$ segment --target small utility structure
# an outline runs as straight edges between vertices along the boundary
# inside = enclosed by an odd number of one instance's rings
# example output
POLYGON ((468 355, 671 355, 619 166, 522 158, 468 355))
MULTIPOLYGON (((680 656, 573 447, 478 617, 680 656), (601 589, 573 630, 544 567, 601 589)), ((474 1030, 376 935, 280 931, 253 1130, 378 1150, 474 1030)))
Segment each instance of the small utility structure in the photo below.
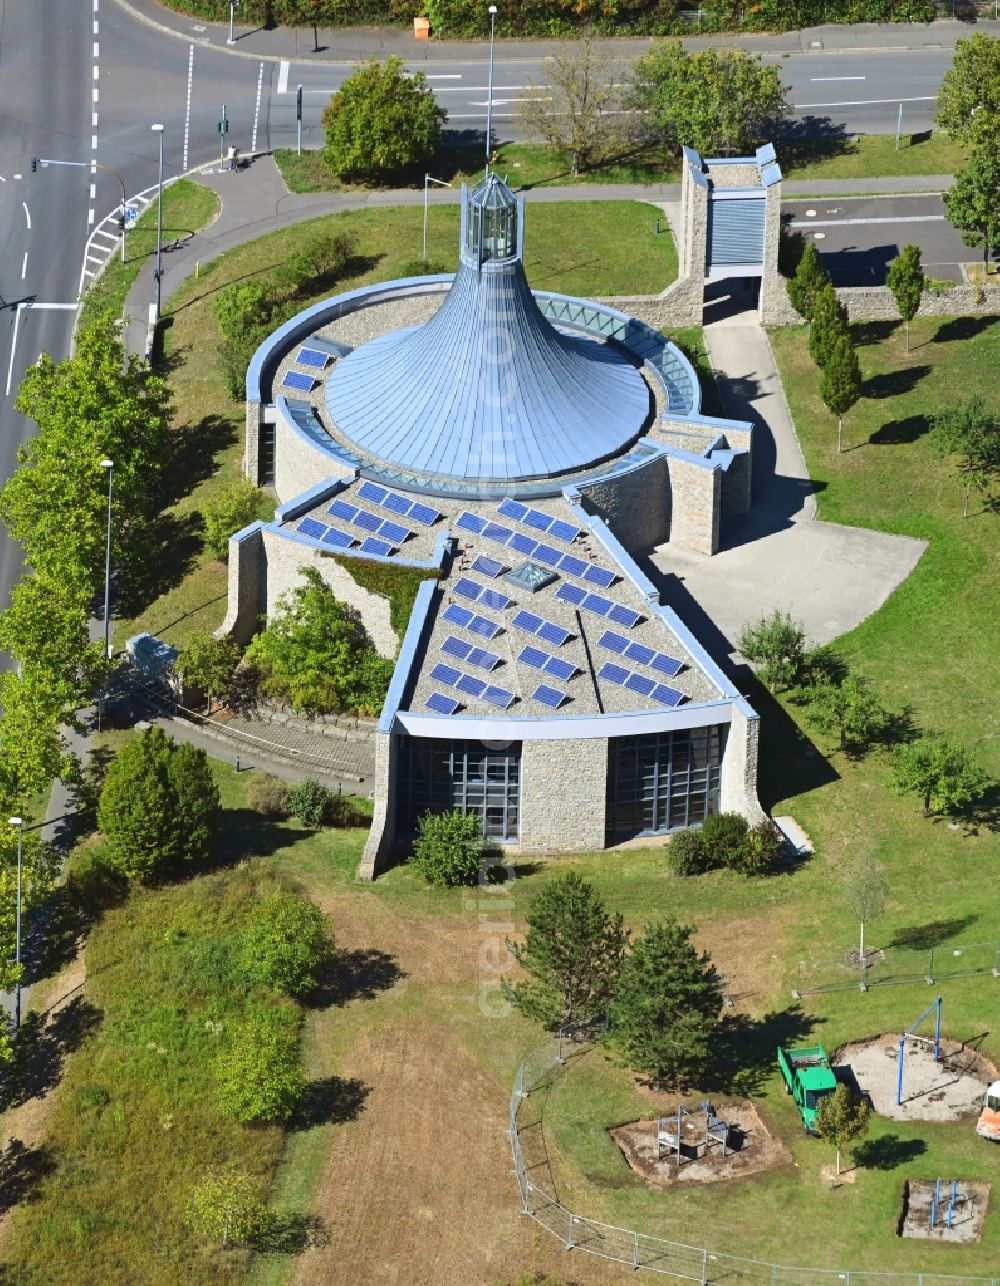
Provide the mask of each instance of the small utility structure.
POLYGON ((785 1084, 786 1092, 793 1096, 807 1133, 816 1134, 816 1119, 820 1100, 835 1090, 837 1084, 829 1059, 823 1045, 788 1049, 778 1046, 777 1059, 785 1084))

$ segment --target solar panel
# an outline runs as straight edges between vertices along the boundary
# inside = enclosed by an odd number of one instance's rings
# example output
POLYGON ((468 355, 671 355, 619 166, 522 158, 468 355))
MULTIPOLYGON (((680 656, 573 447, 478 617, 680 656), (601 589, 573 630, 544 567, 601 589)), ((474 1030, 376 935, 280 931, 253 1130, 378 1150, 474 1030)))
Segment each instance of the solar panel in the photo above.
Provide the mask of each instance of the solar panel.
POLYGON ((545 684, 540 684, 533 694, 534 699, 551 708, 556 709, 566 700, 568 699, 566 694, 560 690, 545 684))
POLYGON ((550 659, 549 655, 545 651, 532 646, 525 646, 519 655, 518 660, 539 669, 544 669, 546 661, 550 659))
POLYGON ((614 583, 615 577, 614 573, 598 566, 591 565, 586 570, 583 577, 585 580, 605 588, 609 587, 614 583))
POLYGON ((328 527, 321 539, 323 543, 329 544, 339 548, 349 548, 354 542, 355 538, 348 533, 333 527, 328 527))
POLYGON ((517 613, 513 619, 513 625, 530 633, 536 633, 542 623, 542 619, 534 614, 522 610, 517 613))
POLYGON ((538 543, 533 556, 541 563, 554 567, 558 565, 562 557, 558 550, 543 543, 538 543))
POLYGON ((451 698, 437 692, 432 692, 425 702, 425 706, 438 713, 446 715, 452 715, 459 709, 459 703, 451 698))
POLYGON ((507 709, 514 702, 514 694, 508 690, 491 685, 486 687, 482 695, 484 700, 503 709, 507 709))
POLYGON ((532 509, 528 509, 523 518, 525 524, 543 532, 547 532, 554 520, 548 515, 540 511, 532 509))
POLYGON ((482 534, 487 538, 502 543, 506 543, 513 534, 510 528, 504 526, 493 522, 487 522, 482 529, 482 534))
POLYGON ((584 560, 572 555, 562 555, 558 565, 560 570, 569 574, 580 577, 584 576, 587 569, 588 565, 584 560))
POLYGON ((516 520, 522 520, 528 511, 528 507, 512 499, 504 498, 498 507, 498 512, 504 516, 516 520))
POLYGON ((619 604, 611 604, 607 613, 609 619, 628 628, 633 628, 642 618, 641 613, 636 612, 631 609, 619 604))
POLYGON ((335 499, 327 511, 330 515, 338 517, 350 522, 353 522, 358 512, 357 507, 341 499, 335 499))
POLYGON ((625 687, 638 693, 644 696, 649 696, 657 685, 654 680, 646 676, 632 672, 626 680, 625 687))
POLYGON ((533 555, 537 547, 538 542, 527 536, 519 532, 513 532, 508 542, 509 547, 527 556, 533 555))
POLYGON ((660 653, 656 653, 650 663, 653 668, 669 677, 673 677, 680 672, 683 667, 683 663, 678 660, 665 654, 660 653))
POLYGON ((479 584, 465 577, 461 577, 455 583, 453 587, 455 592, 474 601, 478 600, 481 592, 482 588, 479 584))
POLYGON ((578 587, 567 584, 562 584, 556 591, 556 598, 570 603, 576 606, 582 605, 588 596, 586 592, 578 587))
POLYGON ((466 660, 473 649, 473 645, 464 640, 460 639, 452 635, 448 635, 441 645, 441 650, 447 654, 455 657, 460 660, 466 660))
POLYGON ((681 703, 684 699, 683 694, 672 688, 667 685, 657 684, 654 689, 653 694, 654 699, 661 703, 672 707, 681 703))
POLYGON ((465 530, 468 530, 478 534, 482 533, 487 524, 484 519, 465 510, 456 520, 456 526, 465 530))
POLYGON ((503 563, 480 554, 475 560, 472 565, 472 570, 491 577, 497 577, 503 569, 503 563))
POLYGON ((607 615, 612 605, 610 600, 594 594, 586 594, 581 604, 585 609, 599 615, 607 615))
POLYGON ((611 631, 605 631, 598 640, 598 646, 615 653, 623 656, 629 644, 625 638, 611 631))
POLYGON ((449 686, 455 686, 460 676, 460 671, 449 665, 442 663, 437 663, 431 671, 430 676, 434 680, 445 683, 449 686))
POLYGON ((481 589, 480 597, 480 601, 482 605, 491 609, 503 611, 512 605, 513 600, 509 598, 498 590, 487 587, 481 589))
POLYGON ((642 644, 633 642, 629 643, 624 653, 626 659, 637 662, 644 665, 649 665, 655 654, 655 650, 642 644))
POLYGON ((553 537, 567 542, 571 542, 576 538, 579 533, 578 529, 562 520, 555 519, 548 530, 548 534, 553 537))
POLYGON ((358 494, 360 498, 379 504, 381 504, 387 494, 387 489, 366 480, 359 487, 358 494))
POLYGON ((598 672, 598 677, 606 679, 619 685, 624 685, 629 676, 630 672, 623 667, 611 662, 605 662, 598 672))
POLYGON ((403 544, 411 533, 408 529, 398 524, 388 520, 384 520, 381 524, 379 534, 396 544, 403 544))
POLYGON ((395 546, 392 544, 374 537, 366 537, 360 546, 360 552, 385 556, 390 556, 394 553, 395 546))
POLYGON ((419 522, 423 525, 429 526, 434 524, 441 517, 440 512, 431 507, 420 502, 415 501, 411 503, 408 516, 419 522))
POLYGON ((393 492, 389 492, 381 503, 384 508, 401 515, 407 515, 411 507, 411 502, 408 498, 393 492))
POLYGON ((500 658, 494 653, 483 648, 474 647, 469 651, 467 659, 469 663, 480 668, 491 670, 495 668, 500 662, 500 658))
POLYGON ((564 660, 558 657, 549 657, 543 669, 548 673, 563 681, 567 681, 572 678, 576 671, 577 667, 572 663, 564 660))
POLYGON ((353 520, 356 525, 366 530, 374 533, 379 531, 382 526, 382 519, 376 515, 364 510, 359 510, 353 520))
POLYGON ((298 371, 287 371, 282 380, 282 387, 301 392, 312 392, 317 380, 312 376, 298 371))
POLYGON ((488 639, 494 639, 501 631, 502 627, 488 618, 476 615, 471 622, 468 627, 470 631, 488 639))
POLYGON ((328 354, 306 347, 304 347, 299 350, 295 360, 297 364, 302 365, 321 370, 324 370, 330 359, 328 354))
POLYGON ((561 646, 571 637, 570 632, 555 624, 544 620, 537 632, 540 638, 557 646, 561 646))
POLYGON ((481 696, 483 692, 488 685, 482 680, 467 674, 461 674, 458 678, 454 686, 459 690, 475 697, 481 696))
POLYGON ((464 628, 470 628, 475 618, 475 614, 469 611, 465 608, 457 604, 449 604, 444 611, 442 615, 443 619, 464 628))
POLYGON ((322 537, 326 530, 326 526, 310 516, 302 519, 297 529, 299 533, 317 539, 322 537))

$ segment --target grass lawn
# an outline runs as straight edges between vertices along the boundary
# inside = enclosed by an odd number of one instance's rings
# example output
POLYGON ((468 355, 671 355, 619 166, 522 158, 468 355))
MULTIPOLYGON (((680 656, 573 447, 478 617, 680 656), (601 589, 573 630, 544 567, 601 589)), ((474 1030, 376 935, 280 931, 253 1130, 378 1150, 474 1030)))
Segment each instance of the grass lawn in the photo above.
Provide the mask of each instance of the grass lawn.
MULTIPOLYGON (((964 161, 964 151, 940 132, 928 137, 924 134, 902 134, 898 152, 894 135, 868 135, 855 139, 776 141, 776 148, 784 177, 798 180, 891 177, 954 173, 964 161)), ((521 189, 589 183, 618 184, 656 184, 680 182, 680 167, 677 155, 655 145, 638 150, 635 155, 573 176, 568 158, 543 144, 505 143, 497 151, 493 167, 511 186, 521 189)), ((320 150, 304 152, 299 157, 292 149, 276 149, 273 155, 291 192, 367 190, 359 186, 339 182, 326 167, 320 150)), ((476 183, 482 178, 481 148, 444 148, 428 167, 434 177, 446 181, 476 183)), ((404 186, 422 187, 422 172, 404 186)))
MULTIPOLYGON (((244 406, 230 399, 215 355, 220 337, 211 304, 218 289, 237 279, 268 277, 309 234, 321 228, 355 233, 358 251, 352 269, 336 286, 297 301, 302 308, 331 293, 411 273, 421 249, 422 209, 400 207, 342 213, 281 231, 227 253, 209 263, 171 299, 164 312, 164 351, 174 407, 173 427, 181 443, 186 486, 180 499, 163 515, 150 553, 150 599, 115 626, 118 643, 144 629, 178 647, 194 632, 215 630, 225 617, 227 567, 202 549, 200 507, 211 492, 238 475, 242 453, 244 406)), ((649 207, 639 201, 538 204, 528 212, 525 265, 529 279, 535 288, 580 295, 656 293, 676 278, 677 260, 672 238, 666 230, 656 235, 649 207)), ((454 270, 459 223, 458 208, 430 208, 428 248, 430 260, 454 270)))

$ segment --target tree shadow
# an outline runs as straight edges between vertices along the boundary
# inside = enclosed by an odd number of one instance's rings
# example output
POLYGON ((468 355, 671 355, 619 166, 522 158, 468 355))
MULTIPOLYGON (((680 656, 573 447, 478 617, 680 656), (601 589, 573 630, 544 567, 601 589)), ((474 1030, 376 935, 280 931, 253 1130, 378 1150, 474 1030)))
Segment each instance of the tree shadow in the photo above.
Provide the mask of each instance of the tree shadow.
POLYGON ((929 417, 925 414, 916 414, 900 420, 894 420, 886 423, 869 435, 869 445, 903 445, 910 444, 920 439, 930 430, 931 424, 929 417))
POLYGON ((858 145, 842 123, 834 121, 830 116, 805 115, 785 120, 775 134, 775 141, 783 174, 789 175, 796 169, 820 160, 829 159, 854 154, 858 151, 858 145))
POLYGON ((991 326, 996 325, 998 320, 996 316, 978 316, 976 317, 956 317, 942 323, 938 328, 931 342, 951 342, 972 339, 991 326))
POLYGON ((895 1135, 889 1134, 880 1138, 866 1140, 852 1150, 854 1165, 871 1170, 890 1171, 911 1162, 924 1155, 927 1149, 926 1143, 919 1139, 902 1139, 895 1135))
POLYGON ((865 248, 849 247, 833 251, 821 251, 822 263, 835 287, 871 287, 885 285, 889 264, 899 255, 899 245, 894 242, 865 248))
POLYGON ((699 1084, 706 1092, 734 1094, 746 1097, 759 1093, 775 1073, 777 1047, 797 1044, 809 1036, 816 1024, 825 1021, 804 1013, 797 1004, 787 1009, 766 1013, 760 1020, 744 1014, 726 1016, 718 1024, 713 1038, 712 1059, 705 1072, 698 1077, 699 1084))
POLYGON ((898 327, 899 323, 890 321, 872 321, 874 322, 858 323, 852 324, 851 331, 856 348, 880 345, 892 335, 898 327))
POLYGON ((916 365, 885 372, 869 377, 862 385, 862 396, 871 400, 876 400, 895 397, 911 392, 921 380, 929 374, 932 368, 928 365, 916 365))
MULTIPOLYGON (((55 1162, 50 1152, 44 1147, 29 1147, 17 1138, 12 1138, 0 1156, 0 1216, 29 1199, 40 1181, 54 1170, 55 1162)), ((0 1278, 4 1274, 0 1266, 0 1278)))
POLYGON ((993 832, 1000 830, 1000 782, 992 782, 978 798, 972 801, 956 814, 956 820, 960 822, 967 834, 978 834, 981 828, 993 832))
POLYGON ((74 862, 73 867, 51 895, 29 941, 30 951, 25 955, 27 978, 33 982, 55 976, 71 963, 91 929, 109 909, 123 904, 128 897, 128 880, 102 861, 95 849, 91 860, 81 859, 74 862))
POLYGON ((228 808, 224 810, 217 849, 219 856, 219 866, 228 865, 235 861, 250 857, 267 857, 284 848, 289 847, 315 833, 311 830, 280 823, 249 808, 228 808))
POLYGON ((758 795, 762 805, 767 812, 780 800, 790 799, 836 781, 840 774, 785 709, 754 675, 743 687, 748 700, 760 716, 760 731, 758 795))
POLYGON ((327 1222, 317 1215, 292 1213, 275 1216, 266 1231, 254 1238, 252 1247, 260 1253, 299 1255, 312 1248, 321 1248, 329 1244, 330 1236, 327 1222))
POLYGON ((236 443, 238 431, 232 422, 219 415, 210 414, 193 423, 182 424, 171 432, 170 455, 161 475, 162 493, 161 504, 169 506, 192 491, 196 485, 214 474, 217 454, 236 443))
POLYGON ((144 527, 142 558, 133 558, 129 561, 127 581, 123 588, 121 613, 126 616, 137 616, 161 596, 181 583, 203 549, 202 518, 196 511, 180 515, 169 512, 162 512, 144 527))
POLYGON ((317 984, 302 1000, 312 1008, 342 1007, 352 1000, 370 1000, 390 989, 407 976, 391 954, 377 948, 360 948, 349 951, 338 951, 332 957, 317 984))
POLYGON ((916 738, 920 730, 914 719, 914 713, 911 705, 906 705, 899 711, 886 711, 884 724, 880 732, 872 738, 870 745, 891 749, 916 738))
POLYGON ((921 950, 930 950, 958 936, 978 920, 980 916, 974 914, 965 916, 930 921, 924 924, 911 926, 898 930, 887 944, 889 948, 921 950))
POLYGON ((294 1113, 289 1122, 289 1129, 298 1132, 320 1125, 329 1124, 342 1124, 356 1119, 360 1115, 372 1088, 356 1078, 343 1078, 336 1076, 330 1076, 307 1084, 294 1113))
POLYGON ((13 1057, 0 1093, 0 1105, 5 1109, 21 1105, 47 1092, 59 1082, 66 1057, 80 1047, 84 1040, 98 1028, 104 1013, 78 994, 47 1021, 44 1015, 32 1013, 25 1019, 14 1041, 13 1057))

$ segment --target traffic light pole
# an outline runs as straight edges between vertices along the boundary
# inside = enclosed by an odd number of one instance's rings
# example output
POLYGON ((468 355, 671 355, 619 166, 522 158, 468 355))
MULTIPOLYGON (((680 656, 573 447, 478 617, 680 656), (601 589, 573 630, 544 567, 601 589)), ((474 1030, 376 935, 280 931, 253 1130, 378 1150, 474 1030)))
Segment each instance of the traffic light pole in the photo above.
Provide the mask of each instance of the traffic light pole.
POLYGON ((122 195, 120 226, 121 234, 120 238, 121 262, 125 263, 125 228, 126 206, 126 189, 124 180, 121 175, 106 165, 92 161, 65 161, 33 156, 31 160, 32 171, 37 171, 38 166, 61 166, 77 168, 87 168, 100 169, 113 175, 121 183, 122 195))

